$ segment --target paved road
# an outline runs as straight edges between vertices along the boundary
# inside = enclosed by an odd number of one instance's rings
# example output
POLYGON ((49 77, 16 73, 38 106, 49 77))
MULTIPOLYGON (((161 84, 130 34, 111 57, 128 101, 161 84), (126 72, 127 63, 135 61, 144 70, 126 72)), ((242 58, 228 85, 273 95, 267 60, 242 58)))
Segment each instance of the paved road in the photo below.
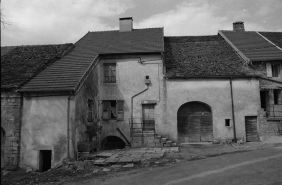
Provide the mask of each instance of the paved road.
MULTIPOLYGON (((249 152, 239 153, 210 158, 178 164, 167 167, 159 168, 139 174, 120 177, 118 178, 109 179, 102 183, 104 185, 169 185, 175 184, 180 185, 185 184, 200 185, 198 184, 219 185, 225 184, 232 185, 282 185, 282 146, 265 150, 258 150, 249 152)), ((96 184, 94 180, 83 183, 91 185, 96 184)))

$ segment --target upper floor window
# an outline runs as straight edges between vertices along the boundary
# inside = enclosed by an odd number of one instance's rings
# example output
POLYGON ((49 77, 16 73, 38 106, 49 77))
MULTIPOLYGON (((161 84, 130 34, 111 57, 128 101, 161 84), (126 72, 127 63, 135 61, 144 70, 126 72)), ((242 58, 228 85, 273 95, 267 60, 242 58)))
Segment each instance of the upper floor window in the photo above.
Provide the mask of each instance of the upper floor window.
POLYGON ((106 100, 104 101, 103 102, 103 115, 102 113, 103 120, 123 120, 124 118, 124 102, 121 100, 115 101, 117 100, 106 100))
POLYGON ((89 122, 93 122, 93 104, 94 106, 93 100, 89 99, 88 100, 87 104, 88 102, 88 114, 87 121, 89 122))
POLYGON ((116 81, 116 64, 114 63, 105 63, 104 66, 104 82, 107 83, 115 83, 116 81))
POLYGON ((272 69, 272 77, 279 77, 280 71, 280 64, 273 64, 271 65, 272 69))

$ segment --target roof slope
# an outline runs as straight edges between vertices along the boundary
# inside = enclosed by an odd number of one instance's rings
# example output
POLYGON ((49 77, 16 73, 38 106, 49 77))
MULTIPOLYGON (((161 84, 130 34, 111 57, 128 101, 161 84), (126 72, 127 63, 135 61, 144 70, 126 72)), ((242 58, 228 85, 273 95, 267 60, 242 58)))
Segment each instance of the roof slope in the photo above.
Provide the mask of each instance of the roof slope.
MULTIPOLYGON (((258 34, 257 32, 253 31, 244 31, 240 32, 232 31, 220 31, 227 40, 228 41, 229 41, 240 51, 251 61, 257 61, 278 60, 282 60, 282 51, 258 34)), ((275 36, 271 36, 271 34, 264 34, 266 35, 273 40, 276 40, 275 36)))
POLYGON ((163 52, 163 28, 151 28, 149 29, 136 29, 131 32, 108 31, 102 32, 89 32, 75 44, 75 48, 66 56, 51 65, 32 79, 32 80, 22 87, 21 91, 30 91, 34 92, 39 91, 75 91, 79 83, 86 73, 94 63, 99 54, 110 54, 133 53, 162 52, 163 52))
POLYGON ((196 77, 205 77, 238 76, 253 76, 257 74, 253 70, 249 69, 245 63, 236 53, 224 40, 221 36, 217 35, 212 36, 198 36, 190 37, 192 36, 178 37, 165 37, 165 60, 167 71, 167 78, 196 77))
POLYGON ((270 41, 279 47, 282 48, 282 32, 258 32, 265 37, 270 41))
POLYGON ((1 52, 3 48, 4 53, 5 54, 1 53, 1 86, 2 89, 7 88, 16 88, 28 81, 47 66, 54 62, 54 61, 59 59, 65 53, 68 48, 72 46, 72 44, 62 44, 60 45, 40 45, 28 46, 6 47, 1 47, 1 52))

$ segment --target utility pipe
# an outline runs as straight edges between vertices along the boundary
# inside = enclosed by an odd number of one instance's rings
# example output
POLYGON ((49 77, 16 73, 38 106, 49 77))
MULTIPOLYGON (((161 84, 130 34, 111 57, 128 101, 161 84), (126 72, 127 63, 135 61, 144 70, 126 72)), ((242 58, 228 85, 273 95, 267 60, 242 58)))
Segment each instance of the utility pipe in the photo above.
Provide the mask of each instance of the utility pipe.
POLYGON ((133 101, 134 97, 135 97, 148 90, 148 89, 149 88, 147 84, 147 88, 144 90, 138 93, 131 97, 131 123, 133 120, 133 101))
POLYGON ((233 92, 232 77, 230 77, 230 82, 231 96, 232 111, 233 126, 234 141, 236 143, 237 143, 236 132, 235 120, 234 109, 234 105, 233 92))
POLYGON ((68 98, 67 111, 67 158, 70 159, 70 155, 69 153, 70 149, 69 145, 70 141, 69 143, 70 137, 70 133, 69 135, 70 127, 70 117, 69 119, 70 115, 70 100, 71 96, 72 96, 74 95, 70 95, 68 98))

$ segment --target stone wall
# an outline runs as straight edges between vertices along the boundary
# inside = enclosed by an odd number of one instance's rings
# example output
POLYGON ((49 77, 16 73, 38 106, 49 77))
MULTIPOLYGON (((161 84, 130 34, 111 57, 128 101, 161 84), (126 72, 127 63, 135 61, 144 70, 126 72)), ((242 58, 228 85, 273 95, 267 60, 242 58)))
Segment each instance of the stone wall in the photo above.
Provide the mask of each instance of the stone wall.
MULTIPOLYGON (((4 134, 3 139, 1 136, 1 140, 4 139, 3 145, 4 145, 1 149, 1 161, 5 161, 4 162, 3 164, 5 167, 12 168, 17 167, 19 162, 19 154, 20 132, 20 120, 22 101, 21 95, 19 93, 11 92, 7 91, 9 92, 1 92, 1 126, 4 132, 4 134)), ((1 167, 2 167, 2 162, 1 163, 1 167)))

